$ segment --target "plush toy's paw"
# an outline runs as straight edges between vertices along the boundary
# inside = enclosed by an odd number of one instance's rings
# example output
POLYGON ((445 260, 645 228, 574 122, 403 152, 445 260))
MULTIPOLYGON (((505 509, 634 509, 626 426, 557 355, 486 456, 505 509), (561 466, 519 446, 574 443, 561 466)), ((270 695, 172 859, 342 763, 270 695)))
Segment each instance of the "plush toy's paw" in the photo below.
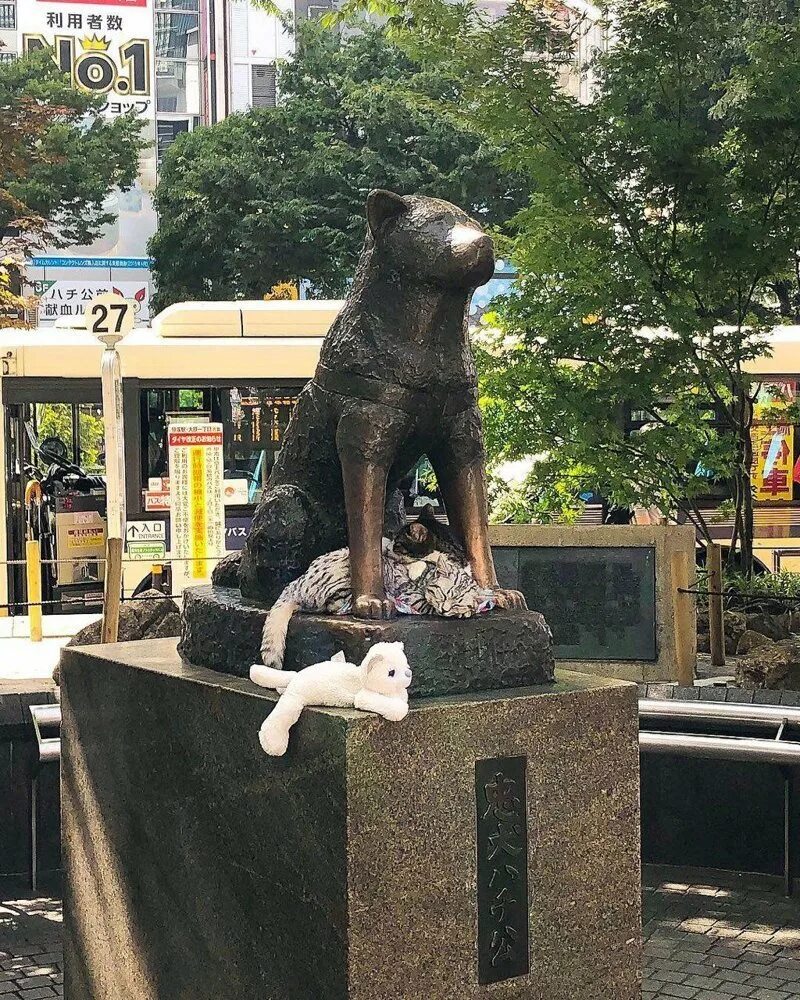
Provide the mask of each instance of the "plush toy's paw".
POLYGON ((388 599, 370 595, 362 595, 354 598, 352 608, 352 614, 356 617, 367 619, 389 619, 397 616, 397 610, 394 602, 388 599))
POLYGON ((397 700, 381 710, 381 714, 387 721, 397 722, 402 721, 408 715, 409 707, 407 703, 401 700, 397 700))
POLYGON ((289 736, 288 732, 279 731, 273 726, 269 724, 269 717, 262 725, 259 731, 259 741, 265 753, 271 756, 281 756, 285 754, 288 748, 288 742, 289 736))
POLYGON ((519 610, 528 610, 525 598, 521 592, 510 589, 499 588, 494 591, 494 597, 498 606, 504 609, 519 610))

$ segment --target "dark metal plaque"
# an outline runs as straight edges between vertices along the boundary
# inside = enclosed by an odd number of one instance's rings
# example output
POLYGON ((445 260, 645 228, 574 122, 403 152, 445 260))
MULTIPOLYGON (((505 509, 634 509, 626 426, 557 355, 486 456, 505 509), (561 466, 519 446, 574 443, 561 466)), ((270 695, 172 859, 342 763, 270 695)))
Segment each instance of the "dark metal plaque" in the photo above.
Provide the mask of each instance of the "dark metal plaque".
POLYGON ((655 596, 655 551, 653 547, 544 547, 498 547, 493 550, 500 585, 522 591, 530 608, 544 615, 552 631, 556 660, 653 660, 657 659, 655 596))
POLYGON ((530 970, 526 785, 526 756, 479 760, 475 766, 477 830, 478 979, 481 984, 495 983, 527 974, 530 970))

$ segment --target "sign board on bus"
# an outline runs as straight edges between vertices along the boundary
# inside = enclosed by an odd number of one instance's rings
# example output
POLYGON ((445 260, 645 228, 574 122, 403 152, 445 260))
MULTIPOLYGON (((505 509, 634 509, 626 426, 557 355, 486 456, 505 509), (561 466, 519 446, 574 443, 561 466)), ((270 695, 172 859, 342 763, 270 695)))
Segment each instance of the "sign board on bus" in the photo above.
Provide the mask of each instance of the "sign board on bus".
POLYGON ((223 498, 223 429, 221 423, 186 422, 174 421, 168 425, 168 445, 169 453, 171 550, 173 560, 173 580, 176 573, 187 583, 204 581, 209 578, 215 562, 225 554, 225 522, 223 498))

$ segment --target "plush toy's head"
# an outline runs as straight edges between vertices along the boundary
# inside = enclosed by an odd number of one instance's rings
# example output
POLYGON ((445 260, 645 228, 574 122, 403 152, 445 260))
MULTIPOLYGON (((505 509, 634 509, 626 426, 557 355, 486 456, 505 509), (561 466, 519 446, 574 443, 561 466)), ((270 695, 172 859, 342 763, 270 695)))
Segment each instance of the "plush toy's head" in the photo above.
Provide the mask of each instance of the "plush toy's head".
POLYGON ((404 652, 403 642, 381 642, 373 645, 367 653, 361 665, 365 673, 365 687, 369 690, 391 697, 403 694, 411 684, 412 672, 404 652))

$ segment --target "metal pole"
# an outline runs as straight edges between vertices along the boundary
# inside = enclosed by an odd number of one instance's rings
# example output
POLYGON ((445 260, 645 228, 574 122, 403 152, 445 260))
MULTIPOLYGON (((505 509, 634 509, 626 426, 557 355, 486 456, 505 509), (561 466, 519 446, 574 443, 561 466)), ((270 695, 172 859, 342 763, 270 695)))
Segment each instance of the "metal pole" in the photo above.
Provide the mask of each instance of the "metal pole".
POLYGON ((32 778, 31 789, 31 888, 34 893, 38 890, 38 819, 37 815, 38 805, 38 789, 39 771, 37 770, 32 778))
POLYGON ((99 337, 105 345, 101 367, 103 413, 105 440, 107 524, 107 537, 124 538, 125 524, 125 471, 122 384, 120 360, 116 345, 122 337, 116 334, 106 334, 99 337))
POLYGON ((793 818, 792 814, 793 800, 793 771, 790 767, 781 768, 784 781, 784 894, 788 897, 793 896, 793 869, 792 836, 793 818))
POLYGON ((709 599, 709 627, 711 662, 715 666, 725 666, 725 646, 724 623, 722 596, 722 555, 720 546, 715 543, 707 543, 707 575, 709 599))
POLYGON ((116 642, 118 638, 123 540, 125 536, 125 527, 124 436, 121 367, 116 345, 122 338, 120 334, 108 333, 98 338, 105 344, 101 369, 103 412, 105 436, 107 531, 102 630, 102 642, 116 642))
POLYGON ((35 642, 41 642, 43 638, 41 556, 40 538, 39 534, 42 492, 40 483, 32 479, 27 485, 25 490, 26 536, 25 554, 29 629, 30 639, 35 642))

